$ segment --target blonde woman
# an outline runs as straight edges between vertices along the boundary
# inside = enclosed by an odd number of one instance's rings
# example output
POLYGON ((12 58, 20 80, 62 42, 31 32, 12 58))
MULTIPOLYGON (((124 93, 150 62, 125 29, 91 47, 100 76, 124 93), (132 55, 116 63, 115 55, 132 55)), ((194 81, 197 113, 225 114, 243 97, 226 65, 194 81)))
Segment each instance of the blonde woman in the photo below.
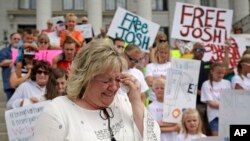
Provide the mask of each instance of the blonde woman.
POLYGON ((121 72, 127 69, 127 63, 123 55, 119 52, 117 48, 101 39, 95 39, 88 43, 85 48, 80 50, 76 56, 72 65, 66 88, 67 95, 55 98, 47 107, 45 107, 36 124, 33 141, 43 140, 50 141, 62 141, 66 140, 79 141, 83 140, 92 141, 134 141, 151 140, 160 141, 160 130, 158 125, 149 114, 141 101, 140 86, 139 81, 131 75, 121 72), (127 95, 122 95, 116 94, 121 85, 125 85, 128 90, 127 95))

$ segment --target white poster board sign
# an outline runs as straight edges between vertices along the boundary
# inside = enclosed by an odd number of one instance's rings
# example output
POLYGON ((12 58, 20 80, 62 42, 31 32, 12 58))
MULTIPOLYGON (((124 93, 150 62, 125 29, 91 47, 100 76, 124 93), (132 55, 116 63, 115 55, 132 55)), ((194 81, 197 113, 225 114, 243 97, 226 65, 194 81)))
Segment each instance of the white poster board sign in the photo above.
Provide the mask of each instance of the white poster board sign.
MULTIPOLYGON (((230 67, 237 67, 238 62, 239 62, 241 57, 243 53, 246 49, 246 43, 244 38, 240 37, 232 37, 231 40, 232 45, 229 49, 229 63, 230 67)), ((215 62, 219 61, 220 62, 224 60, 225 54, 225 50, 224 52, 226 46, 222 45, 208 44, 205 45, 206 52, 205 52, 202 60, 205 61, 210 61, 215 62)))
POLYGON ((50 41, 50 44, 54 46, 60 46, 60 38, 57 33, 56 31, 52 32, 47 33, 48 37, 50 41))
POLYGON ((233 11, 231 10, 225 9, 221 9, 209 7, 199 6, 183 3, 177 2, 176 4, 174 17, 173 26, 171 37, 173 38, 186 40, 196 42, 211 43, 220 45, 224 45, 225 43, 225 39, 229 38, 231 30, 232 22, 233 11))
POLYGON ((119 7, 116 12, 109 29, 107 35, 113 38, 121 38, 127 42, 127 43, 132 44, 138 45, 142 50, 147 51, 148 51, 151 46, 153 45, 155 38, 160 26, 159 25, 141 17, 135 14, 124 9, 119 7))
POLYGON ((54 27, 58 22, 60 23, 63 22, 64 24, 65 20, 63 16, 55 16, 57 17, 52 17, 51 20, 53 24, 54 27))
POLYGON ((84 24, 80 25, 76 25, 75 29, 81 32, 84 38, 92 38, 93 33, 92 32, 92 25, 90 24, 84 24))
POLYGON ((249 91, 239 90, 224 90, 226 91, 222 91, 220 102, 219 115, 219 136, 224 138, 228 138, 230 133, 230 125, 250 125, 250 119, 249 121, 250 115, 250 103, 249 105, 250 97, 250 93, 249 91))
POLYGON ((200 61, 197 60, 185 59, 172 58, 171 61, 171 67, 168 71, 165 88, 164 97, 163 121, 175 123, 180 123, 182 115, 183 110, 187 108, 195 108, 196 106, 197 89, 200 66, 200 61))
POLYGON ((44 106, 45 106, 50 102, 48 101, 43 101, 45 102, 40 102, 36 104, 32 104, 32 105, 19 108, 15 109, 12 109, 5 112, 5 117, 7 128, 8 135, 9 141, 29 141, 33 134, 34 130, 34 126, 39 116, 43 110, 44 106))

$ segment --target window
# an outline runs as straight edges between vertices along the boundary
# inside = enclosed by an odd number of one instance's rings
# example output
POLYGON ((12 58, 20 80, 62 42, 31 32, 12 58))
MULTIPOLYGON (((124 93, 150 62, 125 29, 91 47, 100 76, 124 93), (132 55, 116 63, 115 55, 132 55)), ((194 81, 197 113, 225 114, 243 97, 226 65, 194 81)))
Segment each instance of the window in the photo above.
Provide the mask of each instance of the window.
POLYGON ((214 0, 201 0, 201 5, 204 6, 212 7, 216 7, 216 1, 214 0))
POLYGON ((63 0, 63 9, 66 10, 81 10, 85 9, 85 0, 63 0))
POLYGON ((168 7, 167 0, 153 0, 151 1, 152 5, 152 10, 157 11, 167 11, 168 9, 168 7))
POLYGON ((126 8, 126 0, 105 0, 105 10, 112 11, 116 10, 118 6, 119 7, 126 8))
POLYGON ((19 9, 36 9, 36 0, 19 0, 19 9))

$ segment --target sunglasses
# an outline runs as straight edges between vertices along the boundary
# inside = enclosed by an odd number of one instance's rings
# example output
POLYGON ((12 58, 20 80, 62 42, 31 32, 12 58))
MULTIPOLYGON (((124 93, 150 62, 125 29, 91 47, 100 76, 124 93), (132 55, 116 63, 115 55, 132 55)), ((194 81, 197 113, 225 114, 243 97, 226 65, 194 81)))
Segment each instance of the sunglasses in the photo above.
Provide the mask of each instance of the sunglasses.
POLYGON ((167 42, 167 40, 160 39, 159 41, 160 43, 167 42))
POLYGON ((131 63, 135 64, 139 63, 139 60, 135 59, 130 56, 125 52, 126 55, 131 63))
POLYGON ((43 72, 44 75, 48 75, 50 73, 47 71, 38 70, 37 73, 37 74, 41 75, 43 72))
POLYGON ((38 42, 41 44, 47 44, 49 42, 38 42))
POLYGON ((202 48, 197 48, 193 50, 196 52, 200 52, 204 53, 206 50, 202 48))

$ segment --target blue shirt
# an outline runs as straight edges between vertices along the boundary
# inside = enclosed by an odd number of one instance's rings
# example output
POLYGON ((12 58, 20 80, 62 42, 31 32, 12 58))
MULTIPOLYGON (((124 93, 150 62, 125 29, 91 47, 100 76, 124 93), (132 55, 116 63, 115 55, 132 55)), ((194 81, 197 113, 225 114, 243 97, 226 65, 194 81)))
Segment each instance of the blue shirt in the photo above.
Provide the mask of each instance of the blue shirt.
MULTIPOLYGON (((10 89, 11 88, 10 83, 9 79, 10 80, 11 71, 11 67, 7 66, 2 66, 2 74, 3 86, 5 90, 8 89, 10 89)), ((12 53, 10 45, 9 46, 4 48, 1 50, 0 51, 0 62, 1 62, 6 59, 12 59, 12 53)))

